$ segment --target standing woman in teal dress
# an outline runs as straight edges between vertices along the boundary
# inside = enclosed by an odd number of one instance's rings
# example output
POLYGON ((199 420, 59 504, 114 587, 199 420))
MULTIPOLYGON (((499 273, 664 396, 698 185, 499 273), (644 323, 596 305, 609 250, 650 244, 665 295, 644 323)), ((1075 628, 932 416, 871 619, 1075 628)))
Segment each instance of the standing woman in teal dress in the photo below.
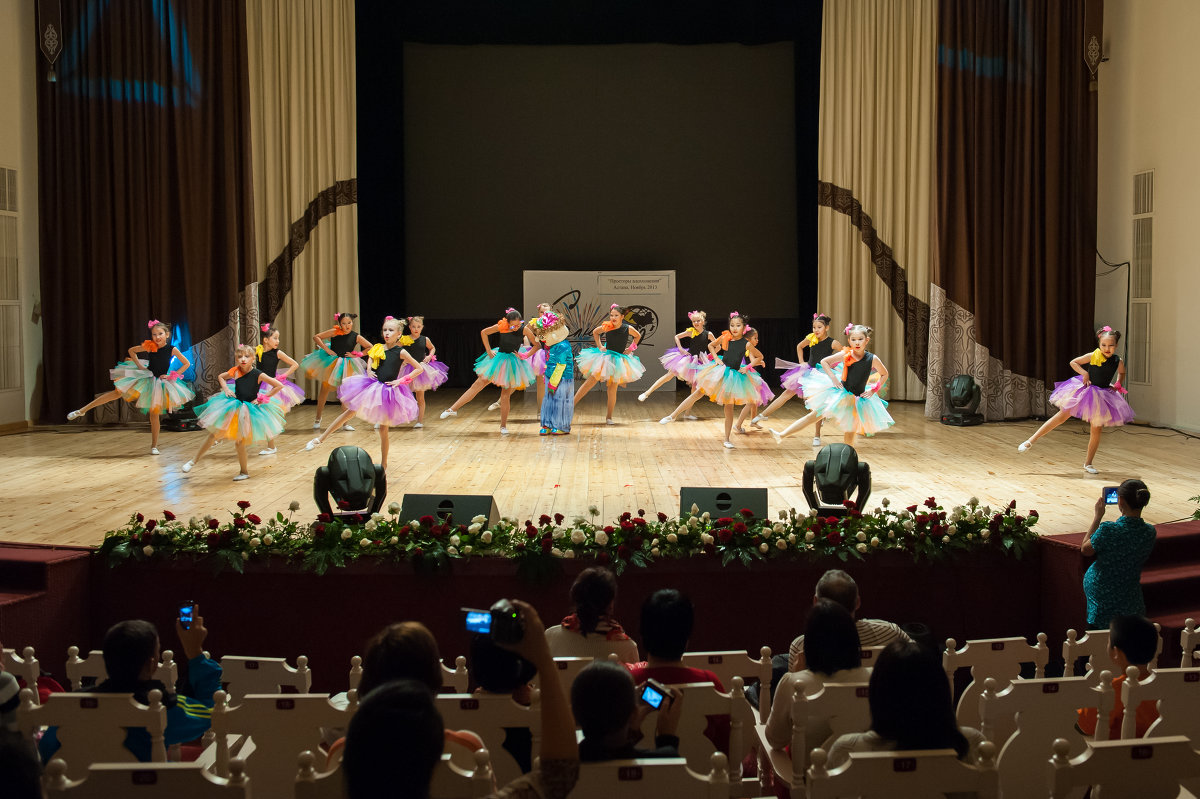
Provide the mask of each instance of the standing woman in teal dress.
POLYGON ((1115 522, 1102 522, 1106 506, 1103 491, 1096 504, 1094 520, 1081 544, 1082 555, 1096 557, 1084 576, 1083 586, 1087 602, 1087 619, 1090 629, 1107 629, 1113 616, 1135 614, 1144 616, 1146 612, 1140 581, 1142 567, 1153 549, 1156 535, 1155 528, 1142 519, 1142 511, 1150 499, 1150 492, 1141 480, 1127 479, 1118 488, 1118 507, 1122 515, 1115 522))

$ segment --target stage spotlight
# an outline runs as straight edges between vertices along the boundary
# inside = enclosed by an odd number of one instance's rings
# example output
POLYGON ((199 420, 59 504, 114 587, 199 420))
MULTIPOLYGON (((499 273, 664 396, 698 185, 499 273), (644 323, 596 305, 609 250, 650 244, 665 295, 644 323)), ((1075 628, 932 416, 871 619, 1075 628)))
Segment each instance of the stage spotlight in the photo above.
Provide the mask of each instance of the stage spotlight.
POLYGON ((984 423, 984 417, 976 411, 981 401, 981 388, 970 375, 959 374, 944 383, 943 388, 944 405, 946 409, 940 418, 943 424, 954 426, 972 426, 984 423))
POLYGON ((839 516, 846 512, 845 501, 851 498, 851 492, 857 492, 853 498, 859 507, 865 506, 871 491, 870 465, 860 461, 854 448, 845 444, 831 444, 822 448, 814 460, 807 461, 804 468, 802 489, 810 507, 824 515, 839 516))
POLYGON ((366 451, 356 446, 341 446, 331 452, 326 466, 317 469, 314 476, 314 499, 321 512, 333 515, 335 511, 330 507, 330 494, 339 509, 346 513, 379 512, 386 498, 386 478, 382 466, 375 465, 366 451))

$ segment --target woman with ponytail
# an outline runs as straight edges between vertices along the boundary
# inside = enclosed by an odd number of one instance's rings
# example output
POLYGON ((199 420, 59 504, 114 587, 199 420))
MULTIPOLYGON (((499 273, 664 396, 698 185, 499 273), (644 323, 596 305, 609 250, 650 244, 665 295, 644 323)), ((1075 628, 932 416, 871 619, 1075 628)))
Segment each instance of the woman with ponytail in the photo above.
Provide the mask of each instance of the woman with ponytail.
POLYGON ((1150 492, 1142 480, 1127 479, 1116 489, 1117 505, 1122 517, 1112 522, 1102 522, 1107 506, 1106 495, 1112 488, 1104 489, 1096 503, 1094 517, 1087 534, 1081 543, 1082 555, 1096 558, 1084 575, 1083 586, 1087 602, 1088 629, 1105 629, 1116 615, 1146 615, 1146 609, 1140 583, 1141 569, 1155 545, 1156 529, 1141 518, 1143 510, 1150 500, 1150 492))
POLYGON ((602 659, 615 652, 622 663, 635 663, 639 661, 637 645, 623 630, 613 616, 617 585, 612 571, 602 567, 591 567, 581 572, 572 585, 569 596, 575 610, 560 623, 546 630, 546 638, 552 655, 556 657, 591 657, 602 659))

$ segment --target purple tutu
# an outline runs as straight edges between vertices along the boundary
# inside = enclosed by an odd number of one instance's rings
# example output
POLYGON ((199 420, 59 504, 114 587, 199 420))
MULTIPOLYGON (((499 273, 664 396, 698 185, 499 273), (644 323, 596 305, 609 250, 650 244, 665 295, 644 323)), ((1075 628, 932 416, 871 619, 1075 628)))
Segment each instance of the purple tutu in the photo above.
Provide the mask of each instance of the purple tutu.
POLYGON ((1082 376, 1076 376, 1068 380, 1056 383, 1054 389, 1049 398, 1050 403, 1095 426, 1103 427, 1112 426, 1119 426, 1132 422, 1135 417, 1134 411, 1120 392, 1113 388, 1084 383, 1082 376))
MULTIPOLYGON (((546 348, 539 346, 534 354, 528 357, 528 361, 532 367, 536 376, 544 376, 547 361, 546 348)), ((519 349, 519 354, 523 356, 530 351, 529 345, 524 345, 519 349)))
POLYGON ((418 417, 419 408, 408 385, 390 386, 365 375, 353 375, 344 379, 338 389, 338 398, 344 406, 354 411, 359 418, 368 423, 392 426, 403 424, 413 421, 418 417))
MULTIPOLYGON (((447 382, 448 376, 448 365, 434 359, 424 364, 425 368, 420 374, 415 377, 409 387, 412 391, 436 391, 439 387, 447 382)), ((401 378, 415 371, 412 366, 405 362, 400 371, 401 378)))
POLYGON ((673 347, 666 350, 659 359, 666 371, 673 374, 677 378, 690 384, 694 383, 696 372, 708 363, 708 358, 703 356, 693 356, 686 350, 673 347))
MULTIPOLYGON (((280 405, 285 412, 302 402, 305 397, 305 392, 301 387, 288 379, 282 377, 277 374, 275 378, 282 384, 281 390, 270 400, 280 405)), ((269 394, 274 389, 268 384, 260 382, 259 395, 269 394)))
MULTIPOLYGON (((764 380, 759 383, 757 387, 759 392, 759 400, 757 404, 764 407, 770 404, 773 400, 775 396, 768 385, 764 380)), ((757 374, 757 370, 752 369, 751 371, 757 374)))
POLYGON ((776 357, 775 368, 779 370, 784 370, 781 376, 781 385, 785 390, 789 390, 798 395, 802 393, 800 385, 801 378, 813 368, 806 363, 797 363, 776 357))

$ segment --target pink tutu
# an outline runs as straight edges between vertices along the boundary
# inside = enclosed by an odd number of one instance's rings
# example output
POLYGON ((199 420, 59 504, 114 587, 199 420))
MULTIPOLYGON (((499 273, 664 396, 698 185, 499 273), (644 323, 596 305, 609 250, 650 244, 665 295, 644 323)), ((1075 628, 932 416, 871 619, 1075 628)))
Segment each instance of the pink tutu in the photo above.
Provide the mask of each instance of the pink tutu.
MULTIPOLYGON (((532 367, 536 376, 543 376, 545 372, 547 359, 546 348, 539 346, 536 351, 532 356, 528 356, 527 360, 532 367)), ((526 356, 530 349, 529 345, 524 345, 520 348, 519 353, 522 357, 526 356)))
MULTIPOLYGON (((292 381, 276 375, 276 379, 283 385, 282 389, 273 397, 271 401, 280 405, 285 412, 302 402, 306 396, 303 389, 292 381)), ((274 389, 268 384, 260 382, 259 395, 267 395, 274 389)))
POLYGON ((1066 381, 1058 382, 1049 398, 1050 403, 1095 426, 1120 426, 1133 421, 1135 413, 1122 394, 1115 389, 1084 383, 1082 376, 1076 376, 1066 381))
POLYGON ((802 377, 813 368, 806 363, 796 363, 777 357, 775 363, 775 369, 784 371, 781 376, 781 384, 783 388, 798 395, 802 393, 800 383, 802 377))
POLYGON ((353 375, 344 379, 338 389, 338 397, 344 406, 354 411, 359 418, 368 423, 392 426, 403 424, 413 421, 418 417, 419 408, 408 385, 390 386, 365 375, 353 375))
POLYGON ((695 377, 699 369, 706 365, 709 359, 705 356, 693 356, 688 351, 673 347, 666 350, 659 359, 667 372, 674 374, 677 378, 690 384, 694 383, 695 377))
MULTIPOLYGON (((435 391, 448 380, 448 365, 434 359, 424 364, 425 368, 420 374, 415 377, 409 387, 412 391, 435 391)), ((415 371, 406 361, 401 368, 400 376, 403 377, 415 371)))

